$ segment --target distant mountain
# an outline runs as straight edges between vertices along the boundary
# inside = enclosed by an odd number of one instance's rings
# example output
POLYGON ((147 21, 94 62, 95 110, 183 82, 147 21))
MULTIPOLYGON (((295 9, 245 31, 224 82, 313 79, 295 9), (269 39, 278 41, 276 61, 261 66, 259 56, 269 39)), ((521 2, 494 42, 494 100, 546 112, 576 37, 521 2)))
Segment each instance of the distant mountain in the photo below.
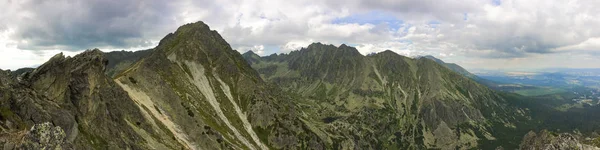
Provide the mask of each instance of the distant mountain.
POLYGON ((36 69, 34 68, 22 68, 18 69, 14 71, 11 72, 11 74, 15 77, 22 75, 23 73, 30 72, 36 69))
POLYGON ((445 66, 451 70, 472 79, 477 82, 497 91, 511 92, 520 94, 526 96, 538 96, 548 94, 562 93, 575 89, 580 89, 580 86, 593 87, 600 87, 600 73, 597 73, 598 69, 547 69, 552 72, 502 72, 494 71, 484 74, 476 75, 469 72, 465 69, 458 65, 453 63, 447 63, 435 57, 428 55, 416 58, 424 58, 433 60, 439 64, 445 66))
POLYGON ((446 67, 451 70, 464 76, 470 78, 479 83, 485 85, 490 88, 496 90, 500 90, 504 91, 506 89, 503 86, 504 83, 486 79, 478 76, 468 71, 462 67, 454 63, 447 63, 443 61, 442 60, 430 55, 426 55, 428 56, 417 57, 420 58, 424 58, 433 60, 439 64, 446 67))
POLYGON ((425 58, 433 60, 439 64, 440 64, 450 69, 451 70, 456 72, 467 77, 475 79, 477 78, 477 76, 471 73, 462 67, 454 63, 447 63, 433 56, 429 55, 425 56, 419 58, 425 58))
POLYGON ((366 56, 361 55, 355 48, 344 45, 337 46, 314 43, 305 48, 285 54, 259 57, 251 52, 243 54, 248 62, 258 71, 263 79, 278 85, 287 91, 298 95, 303 98, 300 102, 308 124, 315 127, 312 131, 324 137, 332 139, 331 144, 338 148, 411 149, 438 148, 459 148, 464 149, 482 147, 493 147, 497 144, 517 146, 519 141, 513 141, 504 138, 497 128, 507 128, 519 136, 523 136, 513 129, 519 125, 519 118, 525 118, 529 115, 523 110, 508 106, 506 101, 493 91, 456 72, 429 59, 413 59, 388 51, 366 56))
POLYGON ((114 51, 105 53, 105 56, 108 61, 106 72, 109 76, 114 77, 114 76, 128 68, 136 62, 142 58, 143 58, 149 55, 152 51, 152 49, 147 49, 149 50, 141 50, 133 52, 129 51, 114 51))
POLYGON ((251 65, 257 62, 261 59, 259 55, 255 53, 251 50, 248 51, 242 55, 245 60, 251 65))

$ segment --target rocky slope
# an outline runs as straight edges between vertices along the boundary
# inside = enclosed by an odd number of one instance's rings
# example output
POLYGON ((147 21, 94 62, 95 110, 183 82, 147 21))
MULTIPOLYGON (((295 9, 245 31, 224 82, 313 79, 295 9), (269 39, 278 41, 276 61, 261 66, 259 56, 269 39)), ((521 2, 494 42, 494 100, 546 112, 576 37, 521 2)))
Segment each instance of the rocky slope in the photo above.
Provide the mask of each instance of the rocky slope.
POLYGON ((287 91, 302 97, 297 104, 306 117, 304 121, 319 135, 335 148, 383 149, 421 149, 426 148, 457 149, 467 149, 485 146, 506 145, 517 146, 519 141, 505 139, 499 128, 505 128, 509 131, 516 129, 518 120, 528 120, 527 111, 508 105, 502 97, 486 87, 429 59, 413 59, 388 51, 366 56, 361 55, 355 48, 344 45, 338 47, 315 43, 303 49, 286 54, 260 57, 250 52, 243 55, 265 80, 275 83, 287 91))
POLYGON ((21 76, 19 81, 8 73, 0 74, 1 85, 0 90, 0 124, 1 128, 0 143, 4 143, 4 149, 20 148, 32 149, 60 147, 67 149, 148 149, 153 148, 147 144, 135 130, 139 129, 161 140, 164 145, 174 149, 182 148, 173 139, 167 138, 169 134, 150 126, 151 121, 144 118, 142 113, 137 109, 134 103, 121 88, 116 85, 112 80, 104 74, 106 62, 102 52, 96 49, 87 51, 73 57, 66 57, 61 54, 54 56, 47 62, 34 70, 21 76))
POLYGON ((180 143, 191 149, 266 149, 270 148, 283 149, 320 149, 326 146, 318 136, 310 131, 308 127, 300 119, 300 113, 293 104, 292 98, 282 93, 278 88, 267 85, 259 76, 245 61, 240 54, 229 46, 216 31, 211 31, 208 26, 201 22, 181 26, 177 31, 166 36, 148 57, 141 60, 124 72, 116 76, 116 81, 129 95, 135 102, 146 118, 159 118, 157 124, 165 124, 168 131, 172 132, 180 143))
POLYGON ((149 50, 141 50, 133 52, 127 51, 114 51, 105 53, 105 57, 108 61, 105 72, 111 77, 115 76, 119 73, 127 69, 136 62, 141 59, 149 55, 152 51, 152 49, 147 49, 149 50))
POLYGON ((421 58, 425 58, 433 60, 437 63, 448 68, 449 69, 455 72, 465 76, 469 78, 477 78, 476 75, 473 74, 468 71, 462 67, 454 63, 447 63, 442 60, 437 58, 430 55, 426 55, 428 56, 419 57, 421 58))
POLYGON ((548 150, 600 150, 600 148, 590 145, 584 144, 579 137, 568 133, 564 133, 558 134, 545 130, 538 133, 532 131, 525 135, 520 145, 520 149, 525 150, 537 150, 541 149, 548 150))
POLYGON ((0 71, 0 143, 7 149, 215 149, 323 149, 328 147, 319 136, 310 131, 310 127, 303 123, 299 112, 293 102, 293 97, 277 88, 264 82, 259 76, 245 61, 239 53, 235 51, 214 31, 201 22, 181 26, 177 31, 166 36, 154 50, 140 53, 111 53, 105 54, 98 50, 89 50, 73 57, 66 57, 61 54, 56 55, 47 62, 34 70, 22 70, 17 72, 0 71))

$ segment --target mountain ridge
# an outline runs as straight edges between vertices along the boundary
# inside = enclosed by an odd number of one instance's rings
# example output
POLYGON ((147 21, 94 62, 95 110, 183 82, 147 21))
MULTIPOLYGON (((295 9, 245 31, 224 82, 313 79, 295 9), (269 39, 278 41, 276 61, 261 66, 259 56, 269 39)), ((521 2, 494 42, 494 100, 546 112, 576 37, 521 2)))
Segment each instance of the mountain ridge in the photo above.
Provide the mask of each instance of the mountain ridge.
MULTIPOLYGON (((85 149, 89 148, 106 149, 121 149, 125 148, 142 149, 149 148, 139 140, 139 135, 134 133, 132 128, 143 128, 147 130, 149 135, 158 136, 164 135, 165 133, 153 130, 148 130, 147 126, 148 120, 143 119, 138 111, 131 109, 135 104, 127 97, 125 92, 115 85, 112 80, 104 75, 105 66, 107 62, 101 51, 95 49, 86 51, 72 57, 66 57, 61 54, 57 54, 48 61, 33 71, 25 73, 19 81, 14 79, 0 91, 2 95, 2 116, 3 133, 8 133, 9 140, 13 133, 25 133, 25 139, 13 141, 1 141, 7 149, 26 148, 39 149, 48 146, 70 149, 85 149), (57 139, 47 139, 40 141, 46 135, 55 135, 57 139), (128 125, 133 123, 135 127, 128 125), (26 127, 32 127, 30 131, 26 127), (117 139, 111 137, 123 137, 117 139)), ((167 138, 164 143, 169 143, 167 138)))
POLYGON ((203 143, 196 143, 186 142, 182 144, 192 148, 199 147, 249 149, 266 149, 268 142, 270 147, 277 148, 309 147, 323 147, 316 136, 308 133, 304 136, 288 137, 289 133, 302 132, 304 128, 299 121, 295 119, 295 112, 277 111, 278 110, 293 110, 294 106, 288 106, 282 97, 277 95, 277 90, 265 84, 255 71, 249 66, 239 53, 233 50, 215 31, 211 31, 208 26, 201 22, 181 26, 177 31, 166 36, 154 50, 151 55, 139 61, 129 69, 122 73, 115 79, 126 91, 130 91, 130 96, 136 101, 151 103, 160 111, 149 110, 148 114, 157 116, 166 115, 172 118, 168 122, 173 122, 176 126, 170 130, 182 130, 180 139, 189 139, 194 142, 204 138, 203 143), (208 131, 197 131, 196 126, 204 127, 204 129, 215 133, 210 135, 203 134, 208 131), (306 138, 306 140, 298 140, 298 138, 306 138), (279 134, 281 131, 288 134, 279 134))
MULTIPOLYGON (((344 118, 358 117, 367 120, 371 119, 359 117, 362 111, 371 111, 375 113, 393 112, 398 116, 394 119, 388 119, 406 123, 385 123, 391 129, 390 134, 403 129, 406 133, 399 133, 396 137, 403 135, 413 135, 402 138, 396 143, 410 143, 406 145, 386 145, 391 147, 398 146, 405 148, 429 148, 456 147, 467 148, 475 146, 480 139, 494 140, 493 136, 482 136, 490 133, 487 128, 491 128, 492 124, 501 124, 510 126, 511 119, 510 114, 526 118, 526 112, 507 106, 505 100, 486 87, 429 59, 414 59, 399 55, 390 51, 386 51, 367 56, 351 53, 357 49, 344 46, 337 47, 318 43, 314 43, 307 47, 282 55, 273 55, 257 58, 253 55, 243 55, 252 58, 247 59, 265 80, 275 83, 287 91, 295 93, 309 99, 307 103, 317 103, 316 107, 324 107, 330 104, 334 109, 322 108, 332 114, 346 114, 344 118), (460 125, 467 128, 466 132, 479 132, 479 136, 466 134, 457 129, 460 125), (460 134, 461 138, 476 139, 461 142, 454 139, 453 134, 460 134), (427 135, 430 137, 420 137, 414 135, 427 135), (454 113, 458 109, 465 113, 454 113), (322 106, 318 103, 329 103, 322 106), (376 106, 368 106, 373 102, 376 106), (360 103, 357 108, 354 103, 360 103), (403 127, 397 130, 395 126, 403 127), (349 53, 344 52, 350 49, 349 53)), ((368 147, 378 147, 375 145, 361 143, 368 147)), ((359 127, 354 123, 347 123, 351 127, 359 127)), ((363 122, 359 125, 369 125, 369 122, 363 122)), ((378 133, 384 136, 389 133, 378 133)), ((368 143, 377 143, 375 140, 368 143)), ((327 124, 322 127, 327 129, 327 124)), ((365 135, 355 135, 360 137, 365 135)))
POLYGON ((531 118, 531 110, 517 103, 531 103, 520 99, 524 97, 496 92, 459 71, 454 70, 442 61, 406 57, 389 50, 365 56, 360 54, 356 48, 343 44, 338 46, 315 43, 287 54, 275 54, 262 57, 251 51, 241 54, 232 48, 218 33, 201 21, 180 26, 175 32, 167 34, 154 49, 134 53, 122 52, 104 53, 97 49, 89 50, 70 58, 58 53, 47 62, 31 71, 22 70, 17 73, 0 70, 0 144, 9 149, 16 148, 44 149, 48 148, 83 149, 476 149, 515 148, 528 146, 535 136, 526 136, 527 140, 519 141, 538 121, 531 118))

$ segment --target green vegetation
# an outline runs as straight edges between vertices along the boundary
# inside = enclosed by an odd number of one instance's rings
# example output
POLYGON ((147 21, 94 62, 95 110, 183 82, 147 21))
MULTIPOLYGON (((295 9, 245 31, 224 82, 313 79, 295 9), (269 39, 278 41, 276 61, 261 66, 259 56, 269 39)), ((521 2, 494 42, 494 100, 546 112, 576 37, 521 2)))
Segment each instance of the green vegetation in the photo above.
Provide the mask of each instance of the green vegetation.
POLYGON ((108 62, 106 66, 107 69, 105 71, 106 74, 111 77, 114 77, 131 66, 136 62, 141 59, 149 55, 152 51, 152 49, 148 49, 150 50, 142 50, 133 52, 127 51, 114 51, 103 54, 108 62))
POLYGON ((503 99, 492 91, 453 71, 430 60, 424 59, 413 59, 401 56, 389 51, 366 56, 359 55, 356 49, 343 45, 339 47, 315 43, 305 48, 288 54, 259 57, 252 53, 247 53, 243 55, 261 75, 266 80, 302 97, 298 104, 307 118, 306 123, 316 127, 312 132, 322 132, 324 137, 333 139, 328 144, 335 148, 350 148, 348 144, 363 148, 402 148, 442 148, 441 144, 431 143, 425 146, 425 140, 449 143, 459 148, 473 148, 482 144, 489 147, 507 144, 511 147, 516 147, 520 141, 514 137, 525 135, 526 130, 515 133, 513 128, 507 128, 512 134, 488 144, 481 139, 491 136, 502 136, 500 132, 495 130, 495 126, 505 126, 506 122, 523 121, 526 115, 513 116, 517 108, 503 106, 503 99), (450 126, 450 132, 458 132, 457 125, 470 122, 475 125, 466 127, 465 131, 476 131, 480 133, 474 139, 470 133, 465 133, 459 138, 442 138, 440 134, 426 137, 422 134, 433 134, 442 120, 450 126), (485 118, 497 120, 496 125, 489 126, 485 118), (468 141, 480 139, 481 143, 475 145, 468 141), (349 134, 353 139, 357 138, 364 142, 350 141, 349 134), (455 113, 457 109, 465 112, 455 113))
MULTIPOLYGON (((589 99, 590 89, 575 87, 564 92, 559 89, 520 89, 519 94, 495 91, 481 84, 500 86, 496 83, 481 79, 455 64, 446 63, 438 59, 410 58, 388 51, 362 56, 356 48, 345 45, 337 46, 314 43, 305 48, 285 54, 277 54, 261 57, 252 52, 240 55, 217 33, 201 22, 185 25, 165 37, 155 49, 137 52, 112 52, 105 56, 98 50, 88 51, 72 58, 58 55, 34 71, 23 75, 23 81, 17 81, 10 72, 0 72, 0 126, 5 135, 0 135, 0 139, 19 133, 39 122, 53 122, 70 134, 73 129, 78 129, 79 134, 72 142, 74 149, 152 149, 154 145, 176 149, 196 148, 209 149, 434 149, 454 148, 459 149, 494 149, 500 146, 507 149, 518 149, 523 136, 532 130, 548 129, 551 136, 561 136, 560 131, 578 130, 584 133, 599 132, 600 121, 591 118, 600 118, 600 110, 597 105, 580 102, 573 99, 589 99), (16 128, 5 124, 8 120, 17 124, 16 128)), ((600 143, 598 138, 591 143, 600 143)))
POLYGON ((566 90, 557 88, 545 88, 541 87, 543 88, 527 89, 513 91, 516 93, 520 94, 524 96, 539 96, 543 95, 554 94, 566 92, 566 90))

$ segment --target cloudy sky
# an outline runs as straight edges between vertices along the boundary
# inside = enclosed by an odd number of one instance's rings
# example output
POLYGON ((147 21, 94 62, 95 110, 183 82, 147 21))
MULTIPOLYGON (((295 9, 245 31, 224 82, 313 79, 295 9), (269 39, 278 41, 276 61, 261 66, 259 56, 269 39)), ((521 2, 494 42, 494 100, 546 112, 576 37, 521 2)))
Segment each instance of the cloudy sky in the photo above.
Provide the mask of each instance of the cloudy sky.
POLYGON ((147 49, 156 46, 161 38, 181 25, 201 20, 216 30, 236 49, 241 52, 252 50, 261 55, 276 53, 286 53, 306 46, 313 42, 319 42, 337 45, 344 43, 357 47, 361 53, 367 54, 388 49, 407 56, 432 55, 448 62, 455 62, 469 69, 530 69, 556 67, 600 68, 600 8, 600 0, 460 0, 324 0, 311 1, 303 0, 166 0, 0 0, 0 69, 9 69, 36 66, 44 62, 56 53, 62 52, 68 55, 76 54, 86 49, 99 48, 105 51, 147 49))

